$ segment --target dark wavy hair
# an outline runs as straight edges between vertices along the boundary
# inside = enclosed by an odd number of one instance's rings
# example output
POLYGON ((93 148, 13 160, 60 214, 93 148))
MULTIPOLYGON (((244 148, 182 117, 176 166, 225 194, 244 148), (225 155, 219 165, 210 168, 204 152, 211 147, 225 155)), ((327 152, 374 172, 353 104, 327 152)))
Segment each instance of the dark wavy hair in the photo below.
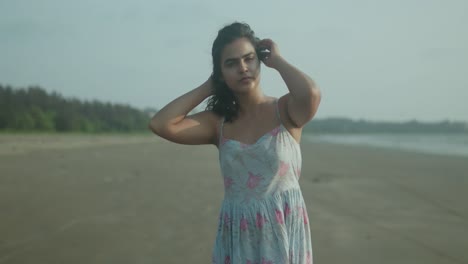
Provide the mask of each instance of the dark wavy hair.
POLYGON ((239 109, 238 101, 234 94, 228 86, 222 79, 221 64, 221 58, 222 52, 225 46, 240 38, 245 38, 249 40, 256 49, 257 57, 260 59, 257 45, 260 39, 256 37, 254 32, 247 23, 235 22, 226 26, 219 30, 216 38, 213 43, 212 50, 213 70, 212 74, 213 94, 208 100, 206 110, 210 110, 221 116, 224 116, 227 122, 232 122, 237 117, 239 109))

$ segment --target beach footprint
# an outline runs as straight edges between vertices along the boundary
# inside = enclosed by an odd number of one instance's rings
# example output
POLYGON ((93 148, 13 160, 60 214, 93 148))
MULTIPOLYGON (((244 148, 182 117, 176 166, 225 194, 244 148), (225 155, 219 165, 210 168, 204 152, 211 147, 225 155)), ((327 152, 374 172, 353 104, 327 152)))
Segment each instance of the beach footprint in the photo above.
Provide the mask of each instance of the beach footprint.
POLYGON ((315 176, 310 179, 314 184, 318 184, 327 183, 333 181, 337 178, 338 178, 338 175, 326 172, 319 172, 315 174, 315 176))

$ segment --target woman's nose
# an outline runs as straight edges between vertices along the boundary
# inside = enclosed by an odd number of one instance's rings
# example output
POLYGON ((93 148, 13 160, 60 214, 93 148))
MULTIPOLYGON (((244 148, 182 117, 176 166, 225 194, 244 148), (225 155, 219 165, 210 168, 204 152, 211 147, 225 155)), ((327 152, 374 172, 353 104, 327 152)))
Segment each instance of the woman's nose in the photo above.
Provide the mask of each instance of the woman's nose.
POLYGON ((240 72, 244 72, 248 70, 247 64, 243 61, 242 60, 239 64, 239 68, 240 72))

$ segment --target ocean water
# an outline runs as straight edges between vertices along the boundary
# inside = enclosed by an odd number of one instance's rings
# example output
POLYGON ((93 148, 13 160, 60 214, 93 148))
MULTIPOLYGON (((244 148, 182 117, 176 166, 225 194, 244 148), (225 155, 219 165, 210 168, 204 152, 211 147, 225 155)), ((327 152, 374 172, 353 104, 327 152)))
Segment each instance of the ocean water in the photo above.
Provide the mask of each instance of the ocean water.
POLYGON ((468 157, 468 134, 303 134, 303 138, 309 141, 325 142, 329 143, 358 145, 378 147, 398 149, 415 152, 448 155, 455 155, 468 157))

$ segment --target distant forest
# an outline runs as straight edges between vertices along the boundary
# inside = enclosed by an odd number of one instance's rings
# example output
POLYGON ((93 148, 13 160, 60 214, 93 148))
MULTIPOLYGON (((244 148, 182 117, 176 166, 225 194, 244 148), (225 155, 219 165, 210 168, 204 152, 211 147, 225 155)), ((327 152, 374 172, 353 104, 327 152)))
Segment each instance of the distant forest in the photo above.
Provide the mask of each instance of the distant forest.
MULTIPOLYGON (((100 102, 96 100, 90 101, 82 101, 75 98, 65 98, 56 92, 48 93, 43 89, 36 86, 20 89, 0 85, 0 131, 9 132, 37 131, 50 132, 81 132, 90 133, 113 132, 148 132, 148 124, 151 117, 155 114, 157 110, 149 108, 142 110, 126 105, 100 102)), ((423 123, 415 120, 397 123, 393 122, 372 122, 364 120, 357 121, 346 118, 327 118, 325 119, 314 119, 304 128, 304 132, 323 133, 468 133, 468 123, 445 121, 430 123, 423 123)))
POLYGON ((147 113, 127 105, 106 103, 100 102, 95 100, 90 102, 66 98, 55 92, 49 94, 40 87, 30 87, 26 89, 13 89, 12 87, 0 85, 0 131, 36 131, 59 132, 133 132, 147 130, 149 119, 147 113))

